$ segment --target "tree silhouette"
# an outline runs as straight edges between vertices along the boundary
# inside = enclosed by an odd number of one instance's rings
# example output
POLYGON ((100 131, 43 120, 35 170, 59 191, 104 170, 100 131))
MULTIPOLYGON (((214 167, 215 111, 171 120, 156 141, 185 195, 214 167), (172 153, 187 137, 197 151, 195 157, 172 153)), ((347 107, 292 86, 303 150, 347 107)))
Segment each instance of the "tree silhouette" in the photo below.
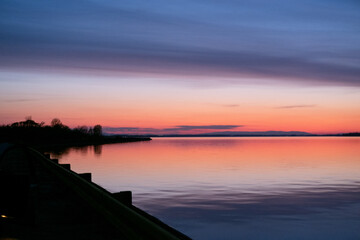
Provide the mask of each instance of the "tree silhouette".
MULTIPOLYGON (((151 140, 150 138, 146 138, 115 136, 102 136, 102 126, 98 124, 93 127, 81 126, 72 129, 62 123, 59 118, 54 118, 48 126, 44 122, 38 123, 31 119, 31 117, 27 117, 25 121, 21 121, 6 125, 0 125, 0 142, 7 142, 24 144, 28 144, 34 146, 47 146, 59 144, 76 146, 77 145, 99 145, 107 143, 124 142, 151 140)), ((96 147, 96 153, 100 153, 101 149, 96 147)))
POLYGON ((45 124, 43 123, 45 122, 37 123, 36 122, 32 120, 31 116, 25 118, 25 121, 17 122, 16 122, 12 124, 11 123, 11 127, 23 127, 30 128, 37 127, 41 127, 45 124))
POLYGON ((102 126, 100 125, 95 125, 93 128, 93 135, 98 137, 102 136, 102 126))
POLYGON ((62 127, 63 125, 60 119, 56 118, 52 119, 51 123, 51 127, 62 127))
POLYGON ((83 126, 79 126, 73 129, 74 131, 80 134, 84 135, 88 134, 88 127, 84 125, 83 126))

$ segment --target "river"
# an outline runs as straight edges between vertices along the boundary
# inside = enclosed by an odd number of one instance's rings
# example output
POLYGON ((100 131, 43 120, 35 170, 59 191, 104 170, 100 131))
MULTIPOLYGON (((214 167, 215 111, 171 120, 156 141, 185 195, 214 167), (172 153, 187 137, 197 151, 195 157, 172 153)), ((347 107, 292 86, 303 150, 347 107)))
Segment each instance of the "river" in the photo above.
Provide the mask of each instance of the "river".
POLYGON ((235 137, 233 138, 155 138, 151 141, 115 144, 77 148, 70 148, 60 153, 52 153, 53 157, 59 158, 61 163, 71 163, 72 170, 79 172, 92 172, 93 181, 112 192, 131 190, 133 194, 133 204, 155 216, 194 239, 199 240, 276 239, 322 239, 331 240, 360 239, 360 137, 235 137))

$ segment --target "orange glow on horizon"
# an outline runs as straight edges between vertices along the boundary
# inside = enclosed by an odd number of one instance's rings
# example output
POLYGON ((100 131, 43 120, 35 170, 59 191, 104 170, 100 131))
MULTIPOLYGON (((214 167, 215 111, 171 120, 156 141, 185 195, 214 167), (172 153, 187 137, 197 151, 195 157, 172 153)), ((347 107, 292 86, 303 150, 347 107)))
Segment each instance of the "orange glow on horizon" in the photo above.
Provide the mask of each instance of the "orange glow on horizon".
MULTIPOLYGON (((25 82, 19 83, 15 82, 7 83, 11 93, 6 92, 4 87, 0 92, 0 124, 7 124, 23 120, 25 116, 32 116, 33 120, 40 122, 45 121, 48 125, 53 118, 58 118, 66 125, 73 127, 85 125, 92 126, 99 124, 108 127, 152 128, 157 129, 171 128, 181 125, 199 126, 210 125, 240 125, 244 126, 229 131, 301 131, 312 133, 336 133, 360 131, 360 97, 358 88, 314 87, 298 87, 282 85, 267 86, 257 85, 228 85, 203 88, 180 85, 167 84, 165 80, 133 79, 130 83, 127 79, 107 80, 106 84, 100 84, 94 81, 84 87, 83 82, 76 78, 71 78, 65 82, 59 81, 48 85, 39 80, 35 88, 25 82)), ((55 80, 62 79, 57 74, 55 80)), ((184 134, 199 132, 193 131, 184 134)))

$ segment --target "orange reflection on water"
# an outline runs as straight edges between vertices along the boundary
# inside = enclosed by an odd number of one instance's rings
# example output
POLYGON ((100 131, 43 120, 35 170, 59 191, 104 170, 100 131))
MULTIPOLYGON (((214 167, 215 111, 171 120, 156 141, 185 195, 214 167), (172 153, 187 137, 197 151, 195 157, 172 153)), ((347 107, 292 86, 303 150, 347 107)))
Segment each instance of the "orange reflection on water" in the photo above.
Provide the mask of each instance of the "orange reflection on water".
POLYGON ((149 142, 103 145, 101 154, 92 152, 90 148, 84 151, 71 150, 67 155, 62 156, 61 161, 72 164, 72 169, 78 172, 93 172, 93 180, 111 191, 130 190, 145 192, 158 191, 158 189, 187 188, 199 186, 251 189, 283 188, 321 184, 342 184, 356 181, 360 173, 360 138, 324 137, 270 137, 263 138, 252 137, 248 138, 156 138, 149 142))

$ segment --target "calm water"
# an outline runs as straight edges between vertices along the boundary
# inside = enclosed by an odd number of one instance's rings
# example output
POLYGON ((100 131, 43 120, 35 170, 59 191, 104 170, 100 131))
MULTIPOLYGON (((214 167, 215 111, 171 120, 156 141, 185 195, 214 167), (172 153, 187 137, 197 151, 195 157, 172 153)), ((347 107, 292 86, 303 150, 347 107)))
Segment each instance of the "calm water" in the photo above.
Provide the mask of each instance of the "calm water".
POLYGON ((253 239, 342 239, 360 239, 360 138, 309 137, 305 138, 253 138, 155 138, 149 142, 104 145, 97 147, 73 148, 59 156, 61 163, 70 163, 73 170, 77 172, 91 172, 95 182, 112 192, 128 190, 133 191, 133 203, 191 237, 198 240, 253 239))

